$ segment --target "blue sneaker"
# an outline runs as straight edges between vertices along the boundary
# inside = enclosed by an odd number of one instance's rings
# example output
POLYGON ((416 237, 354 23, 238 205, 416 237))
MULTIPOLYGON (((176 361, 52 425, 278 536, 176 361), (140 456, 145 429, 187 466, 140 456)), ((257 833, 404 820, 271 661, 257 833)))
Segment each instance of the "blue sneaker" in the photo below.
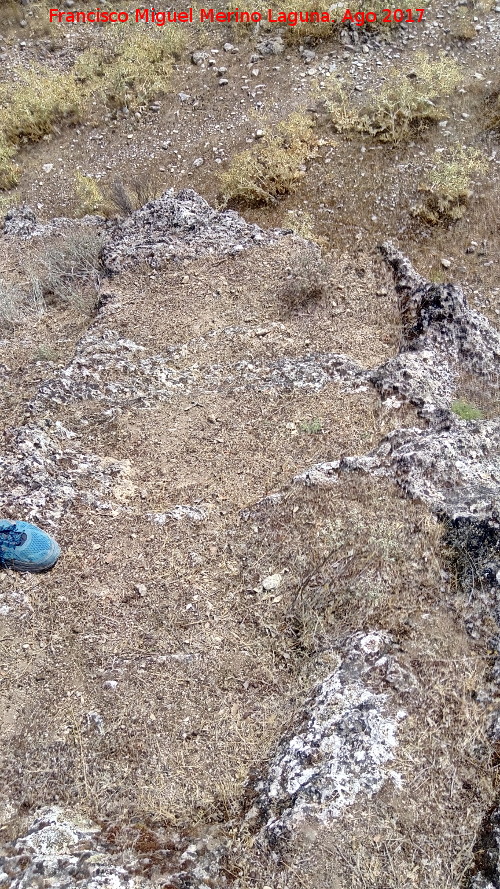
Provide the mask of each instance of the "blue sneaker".
POLYGON ((52 567, 58 559, 61 551, 59 545, 47 534, 35 525, 22 521, 0 520, 0 567, 13 569, 23 572, 42 572, 52 567))

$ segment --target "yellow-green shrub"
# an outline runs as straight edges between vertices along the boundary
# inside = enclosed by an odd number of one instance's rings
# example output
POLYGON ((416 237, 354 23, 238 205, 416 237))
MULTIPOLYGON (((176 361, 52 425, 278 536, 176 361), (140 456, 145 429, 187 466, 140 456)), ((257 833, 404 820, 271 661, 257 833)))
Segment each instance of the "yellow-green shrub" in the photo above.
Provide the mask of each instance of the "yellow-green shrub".
POLYGON ((65 118, 80 119, 82 104, 76 83, 71 76, 45 72, 33 69, 16 71, 17 80, 16 84, 3 85, 0 89, 0 189, 12 188, 19 180, 20 170, 12 160, 22 143, 36 142, 52 131, 54 125, 65 118))
POLYGON ((155 36, 139 31, 132 36, 114 40, 108 49, 90 50, 81 55, 71 73, 63 74, 36 69, 15 71, 14 80, 0 86, 0 189, 12 188, 18 181, 21 172, 13 160, 22 143, 35 142, 51 132, 56 124, 65 119, 80 120, 92 96, 99 92, 107 103, 114 108, 137 108, 166 91, 174 54, 182 48, 184 38, 179 28, 164 28, 155 36))
POLYGON ((139 108, 167 91, 174 55, 178 53, 184 44, 184 36, 178 27, 169 28, 164 26, 159 36, 151 36, 143 32, 136 33, 131 37, 113 41, 107 48, 89 50, 82 54, 75 65, 74 72, 76 78, 83 86, 87 93, 99 93, 110 107, 118 109, 125 107, 133 110, 139 108))
POLYGON ((103 194, 96 180, 78 171, 75 174, 75 192, 78 204, 78 215, 83 215, 99 213, 105 215, 105 210, 104 206, 105 202, 103 194))
POLYGON ((321 88, 319 93, 331 116, 332 122, 338 132, 356 132, 374 137, 379 141, 396 144, 410 138, 428 124, 442 119, 446 116, 439 104, 440 100, 449 95, 458 85, 461 79, 460 69, 453 60, 443 57, 435 61, 423 54, 417 54, 412 67, 404 70, 394 68, 388 73, 385 83, 379 88, 370 90, 364 103, 356 107, 350 100, 346 89, 334 81, 321 88))
POLYGON ((308 159, 314 156, 317 140, 314 134, 312 121, 303 114, 296 112, 279 125, 273 135, 267 134, 254 146, 238 154, 232 159, 229 169, 221 175, 222 193, 225 202, 236 201, 251 205, 274 203, 279 197, 292 191, 305 173, 300 169, 308 159))
POLYGON ((33 69, 16 71, 17 82, 2 86, 0 90, 0 132, 7 143, 14 145, 24 142, 35 142, 51 132, 55 123, 65 118, 79 119, 82 109, 82 100, 76 83, 70 75, 53 73, 33 69))
POLYGON ((473 194, 472 188, 474 177, 486 171, 488 165, 485 157, 479 150, 471 148, 465 148, 461 146, 451 152, 448 158, 441 158, 434 166, 429 173, 426 181, 421 185, 419 190, 425 194, 424 203, 416 209, 416 215, 428 224, 449 223, 454 222, 462 217, 473 194))

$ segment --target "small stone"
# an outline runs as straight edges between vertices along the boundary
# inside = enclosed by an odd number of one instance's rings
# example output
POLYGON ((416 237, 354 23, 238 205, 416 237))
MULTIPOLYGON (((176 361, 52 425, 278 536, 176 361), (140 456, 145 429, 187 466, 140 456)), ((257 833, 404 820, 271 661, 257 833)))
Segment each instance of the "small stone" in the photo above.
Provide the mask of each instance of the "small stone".
POLYGON ((51 163, 47 163, 42 166, 43 171, 48 174, 49 173, 53 170, 54 166, 55 165, 51 163))
POLYGON ((239 48, 228 42, 224 44, 223 49, 226 52, 232 53, 236 53, 240 50, 237 49, 239 48))
POLYGON ((114 680, 108 680, 103 683, 103 688, 107 690, 114 691, 117 687, 118 683, 114 680))
POLYGON ((146 596, 147 592, 147 588, 145 584, 134 584, 134 589, 140 597, 142 597, 146 596))
POLYGON ((190 97, 190 95, 184 92, 180 92, 178 95, 179 100, 183 103, 189 101, 190 97))
POLYGON ((451 262, 450 260, 445 258, 441 258, 441 266, 442 264, 443 268, 448 269, 451 267, 451 262))
POLYGON ((263 589, 267 591, 271 591, 277 589, 281 583, 283 578, 281 574, 277 573, 278 574, 271 575, 267 577, 262 581, 262 585, 263 589))
POLYGON ((219 86, 224 86, 228 84, 229 82, 227 78, 221 78, 219 81, 219 86))
POLYGON ((259 139, 263 138, 265 134, 264 131, 265 130, 259 129, 255 131, 255 139, 259 139))
POLYGON ((193 162, 193 165, 196 167, 200 167, 204 164, 204 160, 202 157, 198 157, 200 158, 196 158, 193 162))
POLYGON ((253 68, 251 71, 252 76, 256 77, 259 76, 260 71, 259 70, 258 68, 253 68))

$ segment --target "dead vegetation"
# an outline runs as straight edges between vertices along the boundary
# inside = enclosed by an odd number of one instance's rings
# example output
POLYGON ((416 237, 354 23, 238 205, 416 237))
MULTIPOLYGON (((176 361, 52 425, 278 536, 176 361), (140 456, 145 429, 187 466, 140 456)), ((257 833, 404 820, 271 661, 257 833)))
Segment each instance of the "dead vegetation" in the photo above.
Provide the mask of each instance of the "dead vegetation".
POLYGON ((27 293, 19 287, 4 281, 0 281, 0 326, 9 326, 23 322, 33 322, 35 318, 43 314, 44 306, 43 296, 39 288, 34 287, 27 293))
POLYGON ((319 251, 312 246, 304 246, 302 249, 298 249, 292 264, 285 269, 286 277, 282 285, 280 295, 286 304, 292 309, 303 307, 312 301, 318 300, 328 292, 329 274, 327 263, 323 260, 319 251))
POLYGON ((100 261, 100 254, 103 241, 102 236, 90 227, 80 226, 63 237, 55 239, 41 250, 30 268, 31 291, 38 290, 46 300, 73 304, 89 311, 96 302, 99 284, 105 273, 100 261))
POLYGON ((128 216, 159 196, 165 188, 156 174, 133 176, 126 184, 121 178, 115 178, 101 185, 94 177, 83 175, 78 170, 75 176, 75 192, 79 216, 98 214, 108 218, 118 215, 128 216))

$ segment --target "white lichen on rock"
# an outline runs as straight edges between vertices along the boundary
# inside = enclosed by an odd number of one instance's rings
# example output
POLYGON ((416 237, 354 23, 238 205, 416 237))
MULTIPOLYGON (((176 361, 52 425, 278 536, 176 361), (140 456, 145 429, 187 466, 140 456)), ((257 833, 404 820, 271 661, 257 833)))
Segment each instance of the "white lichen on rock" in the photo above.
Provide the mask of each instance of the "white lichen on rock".
POLYGON ((54 527, 78 497, 97 508, 108 511, 124 509, 119 503, 114 502, 113 491, 127 467, 120 461, 82 453, 66 443, 76 436, 58 422, 45 421, 44 428, 31 424, 6 430, 6 450, 0 457, 0 507, 5 514, 22 515, 31 520, 42 522, 54 527))
POLYGON ((249 223, 234 211, 228 210, 221 212, 213 209, 202 197, 192 190, 187 189, 175 194, 172 188, 157 199, 146 204, 126 218, 109 225, 102 257, 105 268, 111 272, 116 273, 141 262, 147 262, 153 267, 157 267, 170 260, 193 259, 204 255, 219 256, 238 252, 251 246, 275 243, 279 238, 290 234, 290 230, 275 230, 265 231, 255 224, 249 223))
POLYGON ((390 649, 391 638, 383 632, 358 633, 349 640, 340 656, 338 668, 320 683, 305 703, 299 721, 280 742, 265 776, 255 784, 256 797, 246 819, 249 824, 259 826, 261 841, 273 849, 288 839, 296 826, 309 818, 327 825, 339 817, 362 796, 370 796, 379 791, 390 776, 397 781, 398 777, 387 768, 387 764, 393 757, 397 741, 397 724, 405 714, 391 705, 389 694, 374 692, 367 683, 370 672, 386 661, 385 653, 390 649))
POLYGON ((7 850, 0 857, 0 887, 7 889, 38 889, 42 885, 47 889, 71 889, 75 887, 82 889, 145 889, 151 885, 148 880, 132 877, 128 869, 115 863, 99 841, 100 827, 74 813, 65 813, 60 807, 44 807, 38 811, 28 826, 26 834, 17 840, 13 849, 7 850))

